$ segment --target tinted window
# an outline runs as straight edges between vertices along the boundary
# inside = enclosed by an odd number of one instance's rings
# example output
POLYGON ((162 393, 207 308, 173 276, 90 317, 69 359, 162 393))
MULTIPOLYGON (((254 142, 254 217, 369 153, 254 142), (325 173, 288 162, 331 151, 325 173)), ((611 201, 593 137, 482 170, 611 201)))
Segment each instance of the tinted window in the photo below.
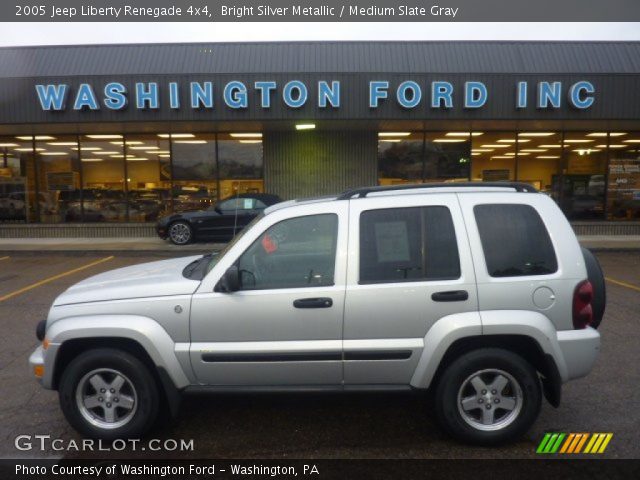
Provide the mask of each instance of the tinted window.
POLYGON ((436 206, 373 210, 362 212, 360 219, 360 284, 406 281, 413 281, 460 278, 459 258, 454 228, 448 208, 436 206))
POLYGON ((488 204, 475 206, 474 211, 489 274, 493 277, 502 277, 551 274, 557 271, 557 261, 552 244, 544 223, 535 209, 528 205, 510 204, 488 204))
POLYGON ((336 214, 322 214, 288 219, 271 226, 243 254, 237 262, 240 273, 241 288, 245 290, 325 286, 334 285, 334 276, 338 220, 336 214))
POLYGON ((255 198, 240 197, 238 198, 234 198, 223 201, 218 205, 219 209, 224 211, 229 210, 235 211, 236 210, 244 210, 263 209, 267 206, 261 201, 255 198))

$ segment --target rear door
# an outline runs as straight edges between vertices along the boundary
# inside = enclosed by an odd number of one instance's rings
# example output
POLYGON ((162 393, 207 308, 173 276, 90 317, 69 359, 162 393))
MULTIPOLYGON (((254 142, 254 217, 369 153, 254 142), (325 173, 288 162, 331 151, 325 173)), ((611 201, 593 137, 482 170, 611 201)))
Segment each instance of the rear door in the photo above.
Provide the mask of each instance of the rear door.
POLYGON ((455 194, 431 194, 355 199, 350 202, 349 261, 344 327, 344 373, 346 385, 370 384, 409 384, 424 345, 424 338, 429 329, 440 319, 450 314, 477 311, 478 306, 474 273, 459 205, 455 194))

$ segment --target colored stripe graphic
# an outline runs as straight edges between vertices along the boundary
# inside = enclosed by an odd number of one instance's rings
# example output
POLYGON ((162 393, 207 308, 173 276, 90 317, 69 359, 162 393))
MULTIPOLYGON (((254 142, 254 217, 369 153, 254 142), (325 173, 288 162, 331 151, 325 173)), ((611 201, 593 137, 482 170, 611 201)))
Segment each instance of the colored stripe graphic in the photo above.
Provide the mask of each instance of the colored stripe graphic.
POLYGON ((595 433, 591 434, 587 433, 546 433, 537 448, 535 453, 542 454, 553 454, 557 453, 564 454, 577 454, 581 453, 590 454, 599 454, 604 452, 612 438, 613 433, 595 433))

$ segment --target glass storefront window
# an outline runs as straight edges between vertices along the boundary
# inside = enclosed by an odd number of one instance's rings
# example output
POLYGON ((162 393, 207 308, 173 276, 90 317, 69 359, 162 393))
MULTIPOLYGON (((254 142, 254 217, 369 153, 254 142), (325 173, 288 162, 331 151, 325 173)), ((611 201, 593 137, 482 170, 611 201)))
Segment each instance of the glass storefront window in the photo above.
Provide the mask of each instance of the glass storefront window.
MULTIPOLYGON (((423 179, 424 181, 435 182, 468 181, 470 176, 471 140, 471 132, 464 132, 453 131, 449 132, 427 132, 425 138, 425 165, 423 179)), ((474 132, 475 137, 482 135, 482 132, 474 132)))
POLYGON ((39 207, 36 203, 36 178, 32 136, 22 137, 0 137, 0 222, 32 222, 37 221, 37 212, 39 207))
POLYGON ((554 197, 569 220, 584 220, 603 219, 604 214, 605 182, 607 159, 607 139, 605 132, 564 132, 563 141, 563 167, 561 173, 553 176, 554 190, 554 197), (605 136, 593 136, 599 133, 605 136))
POLYGON ((237 194, 248 193, 259 193, 264 191, 263 172, 263 159, 262 136, 258 133, 234 133, 230 134, 218 134, 217 138, 218 144, 218 163, 220 183, 219 197, 223 199, 237 194))
POLYGON ((79 218, 86 222, 128 222, 129 207, 126 198, 126 167, 124 159, 124 138, 120 135, 85 135, 80 137, 80 145, 82 172, 82 188, 81 195, 82 201, 75 200, 69 204, 65 216, 67 221, 75 220, 79 218))
POLYGON ((474 132, 471 142, 472 143, 471 156, 471 177, 472 181, 482 181, 486 182, 505 181, 512 181, 516 179, 516 144, 517 139, 515 132, 474 132))
POLYGON ((80 195, 81 178, 80 173, 80 156, 77 136, 61 136, 58 135, 36 141, 36 157, 38 194, 40 201, 40 223, 57 223, 67 221, 78 221, 82 220, 81 212, 80 195))
POLYGON ((170 143, 168 139, 161 138, 156 135, 127 135, 125 139, 127 152, 126 164, 127 168, 127 177, 129 216, 130 222, 151 222, 157 220, 159 216, 169 213, 171 209, 171 182, 170 159, 170 143))
POLYGON ((546 131, 548 132, 519 132, 517 138, 517 180, 522 182, 529 183, 542 192, 549 192, 557 200, 553 187, 553 178, 561 172, 563 149, 561 132, 546 131))
POLYGON ((405 183, 422 183, 424 164, 424 132, 379 132, 378 137, 378 181, 380 185, 391 185, 405 183))
MULTIPOLYGON (((218 195, 218 181, 216 173, 216 159, 215 134, 196 134, 185 133, 171 135, 171 152, 173 183, 173 190, 172 194, 173 208, 175 212, 204 209, 209 207, 217 201, 218 195)), ((167 135, 159 134, 158 138, 163 138, 167 135)))
POLYGON ((611 132, 609 139, 609 166, 607 192, 607 219, 612 220, 640 220, 640 132, 611 132))

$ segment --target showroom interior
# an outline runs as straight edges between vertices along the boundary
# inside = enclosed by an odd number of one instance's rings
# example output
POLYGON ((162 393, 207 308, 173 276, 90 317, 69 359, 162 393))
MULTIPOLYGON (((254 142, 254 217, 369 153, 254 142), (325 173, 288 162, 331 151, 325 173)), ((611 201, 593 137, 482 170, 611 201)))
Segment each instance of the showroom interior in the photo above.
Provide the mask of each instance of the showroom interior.
POLYGON ((570 220, 627 221, 640 220, 640 66, 638 42, 349 42, 289 44, 144 45, 0 48, 0 193, 0 222, 46 224, 111 222, 116 223, 149 223, 168 213, 207 208, 220 200, 240 193, 271 192, 285 199, 333 194, 361 185, 475 181, 524 181, 555 199, 570 220), (453 87, 453 105, 428 105, 429 100, 417 98, 415 90, 400 103, 394 97, 407 78, 427 89, 444 78, 453 87), (45 108, 36 85, 69 86, 69 97, 56 108, 45 108), (463 88, 471 81, 487 86, 488 98, 480 109, 462 103, 463 88), (580 81, 594 87, 578 98, 593 98, 589 108, 574 108, 566 98, 580 81), (129 104, 122 109, 106 108, 115 78, 129 104), (536 88, 563 84, 548 106, 536 105, 536 88), (96 92, 97 104, 78 104, 72 93, 81 90, 87 84, 96 92), (373 79, 389 79, 377 106, 371 105, 373 79), (257 83, 272 78, 271 103, 266 108, 257 83), (525 80, 529 85, 530 104, 521 106, 518 87, 525 80), (285 97, 290 80, 299 81, 289 103, 285 97), (193 83, 197 85, 200 103, 193 104, 193 83), (157 87, 160 104, 153 104, 152 85, 157 87), (208 81, 214 86, 208 99, 205 94, 208 81), (140 104, 133 93, 148 95, 140 104), (227 96, 227 86, 234 83, 236 90, 227 96), (192 105, 189 109, 188 84, 192 89, 192 105))

